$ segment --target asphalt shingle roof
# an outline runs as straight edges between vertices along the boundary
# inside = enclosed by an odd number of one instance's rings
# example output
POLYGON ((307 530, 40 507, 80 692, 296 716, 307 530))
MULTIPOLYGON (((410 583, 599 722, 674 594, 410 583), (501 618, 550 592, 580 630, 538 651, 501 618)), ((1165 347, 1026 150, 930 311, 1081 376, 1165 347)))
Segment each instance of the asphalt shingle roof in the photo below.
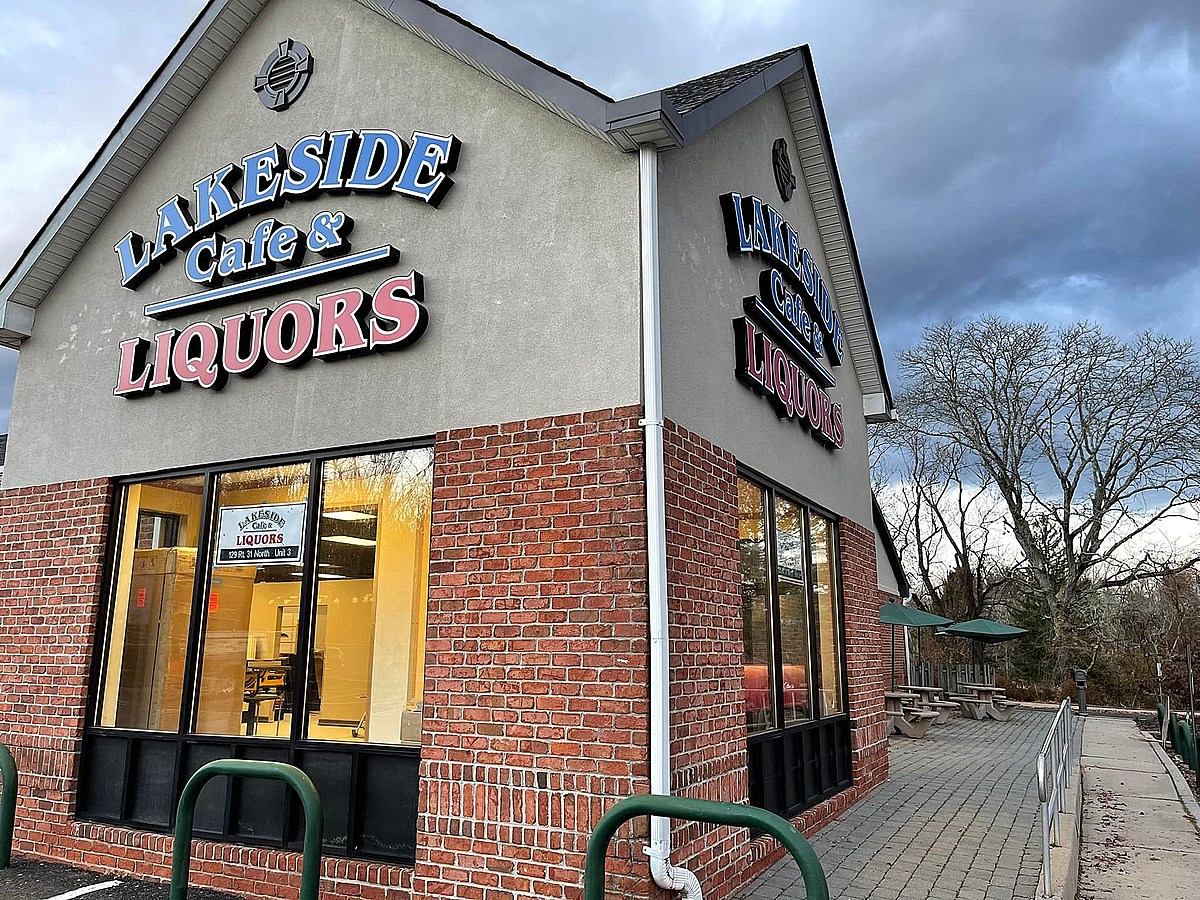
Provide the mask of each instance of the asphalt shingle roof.
POLYGON ((793 47, 664 89, 664 93, 681 115, 685 115, 750 78, 764 71, 774 64, 796 52, 800 47, 793 47))

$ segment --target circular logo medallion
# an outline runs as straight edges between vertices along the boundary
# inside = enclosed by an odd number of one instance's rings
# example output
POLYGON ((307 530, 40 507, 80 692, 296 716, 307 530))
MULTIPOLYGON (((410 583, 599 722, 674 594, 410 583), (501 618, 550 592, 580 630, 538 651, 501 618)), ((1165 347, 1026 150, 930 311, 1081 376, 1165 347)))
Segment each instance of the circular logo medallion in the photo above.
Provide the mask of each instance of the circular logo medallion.
POLYGON ((786 139, 781 137, 774 142, 772 153, 772 161, 776 182, 782 199, 785 203, 790 200, 795 190, 797 182, 791 166, 786 139))
POLYGON ((282 111, 291 105, 305 89, 313 69, 313 59, 307 45, 289 38, 281 42, 264 63, 254 82, 254 89, 265 107, 275 111, 282 111))

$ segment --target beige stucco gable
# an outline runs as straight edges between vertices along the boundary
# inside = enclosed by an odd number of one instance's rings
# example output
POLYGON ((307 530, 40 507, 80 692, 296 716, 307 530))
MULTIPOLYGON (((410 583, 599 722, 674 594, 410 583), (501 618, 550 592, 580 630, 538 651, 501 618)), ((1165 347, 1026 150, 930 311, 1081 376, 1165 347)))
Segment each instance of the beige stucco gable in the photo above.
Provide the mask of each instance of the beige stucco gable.
MULTIPOLYGON (((446 428, 637 403, 639 399, 637 160, 353 0, 273 0, 254 20, 40 304, 35 333, 22 343, 12 421, 14 451, 7 462, 6 486, 63 481, 236 459, 429 434, 446 428), (112 396, 120 341, 164 328, 144 315, 145 304, 193 290, 176 258, 134 292, 120 287, 114 244, 130 229, 153 233, 156 207, 222 165, 277 142, 290 147, 300 136, 335 129, 390 128, 407 139, 415 129, 454 135, 464 144, 451 191, 438 209, 399 195, 324 195, 289 203, 271 215, 305 226, 322 210, 343 210, 356 220, 352 241, 360 248, 392 243, 401 251, 400 264, 365 275, 236 303, 164 322, 169 327, 219 317, 346 285, 372 291, 383 278, 416 269, 425 276, 430 327, 420 342, 402 352, 287 368, 271 365, 254 378, 232 378, 221 393, 186 385, 176 392, 129 400, 112 396), (282 113, 266 109, 253 92, 253 80, 268 53, 286 36, 305 41, 316 59, 313 76, 301 99, 282 113)), ((247 237, 259 216, 229 227, 228 237, 247 237)))

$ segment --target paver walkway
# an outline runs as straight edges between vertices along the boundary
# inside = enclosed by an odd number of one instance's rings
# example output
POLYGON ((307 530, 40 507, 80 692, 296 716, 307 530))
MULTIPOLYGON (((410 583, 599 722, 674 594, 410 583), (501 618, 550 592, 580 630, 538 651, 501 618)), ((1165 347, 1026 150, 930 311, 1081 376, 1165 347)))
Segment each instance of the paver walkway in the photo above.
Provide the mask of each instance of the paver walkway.
POLYGON ((1195 817, 1200 814, 1186 784, 1178 785, 1157 752, 1129 719, 1088 717, 1082 759, 1084 788, 1079 900, 1181 900, 1195 896, 1200 880, 1200 836, 1195 817))
MULTIPOLYGON (((1041 838, 1033 763, 1054 713, 1020 708, 1009 722, 981 721, 957 718, 932 730, 933 740, 892 739, 889 781, 814 836, 812 842, 824 865, 833 900, 1033 900, 1041 862, 1041 838)), ((739 895, 742 900, 770 900, 805 897, 803 883, 790 857, 773 866, 739 895)))
MULTIPOLYGON (((67 866, 14 856, 11 868, 0 870, 0 897, 4 900, 168 900, 169 884, 133 881, 127 876, 104 875, 67 866)), ((193 887, 188 891, 188 900, 239 900, 229 895, 193 887)))

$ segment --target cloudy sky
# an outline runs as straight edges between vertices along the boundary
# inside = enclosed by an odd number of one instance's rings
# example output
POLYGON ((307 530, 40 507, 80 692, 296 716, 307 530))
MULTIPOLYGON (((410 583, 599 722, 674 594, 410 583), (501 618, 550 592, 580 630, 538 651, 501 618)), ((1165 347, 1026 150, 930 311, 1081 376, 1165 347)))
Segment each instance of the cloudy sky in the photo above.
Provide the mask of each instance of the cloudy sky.
MULTIPOLYGON (((453 0, 444 5, 535 55, 618 98, 641 93, 803 42, 811 44, 875 316, 888 358, 914 342, 924 324, 986 312, 1058 322, 1091 317, 1118 333, 1152 327, 1200 339, 1200 4, 1190 0, 975 0, 453 0)), ((5 0, 0 11, 0 211, 0 268, 6 271, 202 5, 198 0, 5 0)), ((0 432, 6 429, 16 354, 0 349, 0 432)))

